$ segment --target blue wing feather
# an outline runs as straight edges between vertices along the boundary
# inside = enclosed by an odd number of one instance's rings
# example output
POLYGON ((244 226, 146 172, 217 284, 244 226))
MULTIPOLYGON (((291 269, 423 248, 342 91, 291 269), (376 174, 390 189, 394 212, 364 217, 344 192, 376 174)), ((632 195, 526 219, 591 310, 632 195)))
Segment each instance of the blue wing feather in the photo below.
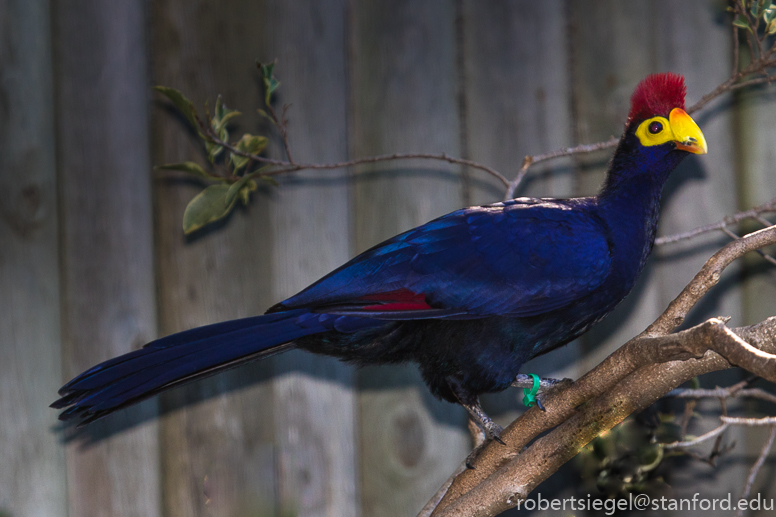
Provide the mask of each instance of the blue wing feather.
MULTIPOLYGON (((360 298, 405 289, 424 296, 431 307, 441 310, 440 317, 458 318, 495 315, 531 316, 562 307, 589 293, 603 282, 609 273, 611 262, 610 246, 605 227, 584 205, 589 199, 554 201, 521 198, 508 202, 459 210, 392 238, 363 253, 298 294, 279 304, 278 308, 317 308, 324 311, 327 306, 348 305, 347 314, 355 314, 360 298)), ((385 313, 380 318, 389 319, 391 314, 385 313)))

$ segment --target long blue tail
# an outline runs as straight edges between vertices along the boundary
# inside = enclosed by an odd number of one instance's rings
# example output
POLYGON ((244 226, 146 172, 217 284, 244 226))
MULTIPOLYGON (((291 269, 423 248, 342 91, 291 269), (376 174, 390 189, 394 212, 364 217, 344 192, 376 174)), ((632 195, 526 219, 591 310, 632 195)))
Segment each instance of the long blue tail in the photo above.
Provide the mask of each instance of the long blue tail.
POLYGON ((59 389, 60 398, 50 406, 59 409, 68 408, 59 415, 61 421, 79 417, 84 425, 117 410, 138 402, 179 384, 213 374, 249 361, 264 358, 284 351, 293 346, 290 342, 301 337, 331 330, 333 321, 326 315, 313 314, 303 308, 209 325, 171 335, 152 342, 140 349, 104 362, 84 372, 59 389))

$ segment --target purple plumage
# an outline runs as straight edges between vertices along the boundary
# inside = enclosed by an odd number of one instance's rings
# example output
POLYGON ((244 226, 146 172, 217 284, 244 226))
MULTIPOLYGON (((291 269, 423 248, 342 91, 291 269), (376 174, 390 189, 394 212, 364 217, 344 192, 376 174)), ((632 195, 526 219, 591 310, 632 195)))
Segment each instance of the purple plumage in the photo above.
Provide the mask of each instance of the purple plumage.
POLYGON ((174 386, 292 348, 335 356, 357 364, 416 362, 428 386, 437 397, 464 405, 492 437, 499 430, 479 409, 477 395, 509 388, 525 361, 569 342, 609 313, 630 292, 653 246, 662 187, 671 171, 688 152, 705 152, 705 143, 696 145, 703 134, 684 136, 654 133, 658 125, 670 127, 675 114, 684 115, 684 84, 680 75, 651 75, 636 88, 626 129, 612 160, 605 184, 599 196, 564 200, 520 198, 501 203, 458 210, 388 240, 359 255, 298 294, 271 308, 267 315, 207 326, 159 339, 138 350, 96 366, 64 385, 53 407, 66 409, 59 418, 76 418, 86 423, 174 386))

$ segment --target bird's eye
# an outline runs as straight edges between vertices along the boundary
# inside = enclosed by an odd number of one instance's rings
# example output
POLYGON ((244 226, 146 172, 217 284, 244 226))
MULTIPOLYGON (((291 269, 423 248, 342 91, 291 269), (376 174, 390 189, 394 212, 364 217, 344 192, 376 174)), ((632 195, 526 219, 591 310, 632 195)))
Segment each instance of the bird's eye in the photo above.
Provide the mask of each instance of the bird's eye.
POLYGON ((651 134, 656 134, 660 133, 663 129, 663 126, 661 122, 655 121, 650 124, 648 129, 651 134))

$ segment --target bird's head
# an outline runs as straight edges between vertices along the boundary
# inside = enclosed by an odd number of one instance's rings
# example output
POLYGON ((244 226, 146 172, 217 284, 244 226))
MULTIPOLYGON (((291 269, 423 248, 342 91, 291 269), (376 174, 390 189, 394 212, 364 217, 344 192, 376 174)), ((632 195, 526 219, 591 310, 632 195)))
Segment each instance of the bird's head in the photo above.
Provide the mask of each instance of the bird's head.
POLYGON ((647 147, 658 146, 667 150, 677 150, 697 154, 706 154, 707 148, 704 136, 695 122, 684 110, 686 89, 683 76, 669 73, 650 75, 639 83, 631 98, 631 108, 626 125, 626 132, 633 132, 642 146, 647 147))
POLYGON ((614 187, 624 180, 635 177, 650 178, 660 185, 667 179, 668 175, 684 157, 690 154, 706 154, 707 145, 703 134, 696 123, 684 110, 686 89, 683 76, 670 73, 662 73, 648 76, 638 84, 631 98, 631 107, 626 124, 625 132, 615 153, 606 186, 614 187))

